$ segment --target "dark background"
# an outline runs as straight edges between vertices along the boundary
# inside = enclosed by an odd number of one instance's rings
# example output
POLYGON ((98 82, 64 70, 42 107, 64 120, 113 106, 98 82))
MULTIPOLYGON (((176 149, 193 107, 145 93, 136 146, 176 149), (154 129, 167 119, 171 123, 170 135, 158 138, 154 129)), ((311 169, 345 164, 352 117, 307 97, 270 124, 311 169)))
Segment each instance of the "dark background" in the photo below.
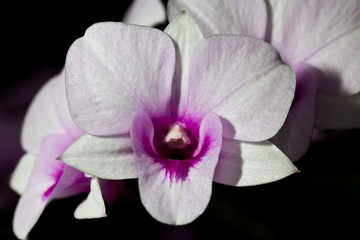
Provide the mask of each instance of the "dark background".
MULTIPOLYGON (((211 201, 204 214, 188 225, 176 227, 162 224, 153 219, 141 205, 138 196, 137 180, 125 181, 138 199, 134 201, 125 201, 114 206, 107 206, 108 218, 81 221, 73 219, 73 210, 87 195, 81 195, 66 199, 53 201, 48 206, 30 234, 29 239, 125 239, 142 237, 156 239, 203 239, 211 237, 226 239, 324 239, 328 237, 339 237, 343 239, 357 238, 360 219, 360 184, 359 130, 348 131, 328 131, 326 140, 312 143, 307 154, 295 164, 302 172, 276 182, 259 186, 236 188, 214 183, 211 201)), ((18 196, 8 188, 8 179, 19 158, 23 153, 19 141, 22 121, 31 100, 43 83, 60 71, 64 64, 67 50, 75 39, 82 36, 87 28, 94 23, 104 21, 120 21, 130 1, 114 4, 101 1, 95 4, 74 5, 59 1, 43 5, 15 3, 10 3, 2 9, 1 50, 2 65, 0 107, 0 239, 14 239, 11 223, 18 196)))

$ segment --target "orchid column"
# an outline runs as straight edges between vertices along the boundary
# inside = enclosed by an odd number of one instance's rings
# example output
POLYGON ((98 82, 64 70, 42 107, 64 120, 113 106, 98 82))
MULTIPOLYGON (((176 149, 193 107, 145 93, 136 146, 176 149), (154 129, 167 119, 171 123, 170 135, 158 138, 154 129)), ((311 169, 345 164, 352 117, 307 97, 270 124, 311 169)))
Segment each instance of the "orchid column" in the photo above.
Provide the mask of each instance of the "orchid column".
POLYGON ((167 27, 164 32, 150 28, 111 22, 95 24, 88 29, 83 37, 74 42, 68 53, 66 63, 66 86, 71 115, 78 126, 86 133, 59 157, 64 162, 86 173, 106 179, 117 179, 138 178, 141 200, 145 207, 154 218, 167 224, 185 224, 191 222, 205 210, 210 198, 213 181, 234 186, 247 186, 275 181, 296 172, 296 168, 286 156, 270 142, 265 141, 276 134, 284 122, 294 96, 295 76, 291 68, 283 63, 275 49, 268 44, 252 38, 229 35, 220 35, 204 38, 198 26, 187 12, 181 12, 167 27))

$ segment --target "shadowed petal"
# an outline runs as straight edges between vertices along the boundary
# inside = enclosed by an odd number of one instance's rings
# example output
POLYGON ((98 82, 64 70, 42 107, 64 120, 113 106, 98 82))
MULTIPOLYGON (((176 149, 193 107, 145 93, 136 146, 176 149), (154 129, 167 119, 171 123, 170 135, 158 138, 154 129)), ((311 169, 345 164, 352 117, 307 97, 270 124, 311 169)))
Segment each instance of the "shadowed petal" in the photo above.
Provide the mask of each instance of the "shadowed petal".
POLYGON ((90 191, 90 178, 86 177, 84 173, 70 166, 66 165, 64 167, 63 173, 52 194, 53 194, 54 198, 58 199, 61 198, 65 198, 81 193, 90 191))
POLYGON ((166 21, 166 16, 165 7, 161 0, 133 0, 130 6, 127 10, 123 18, 123 22, 129 24, 134 24, 148 26, 154 26, 158 24, 165 23, 166 21))
POLYGON ((267 183, 279 180, 292 174, 298 172, 297 168, 293 164, 277 147, 268 141, 256 143, 248 143, 235 140, 223 139, 223 143, 218 164, 215 172, 214 181, 220 183, 233 186, 249 186, 267 183))
POLYGON ((293 161, 297 160, 305 154, 308 149, 311 139, 314 126, 315 111, 316 93, 317 89, 316 82, 316 77, 319 75, 311 68, 296 69, 297 82, 295 96, 288 115, 284 124, 280 130, 270 141, 274 144, 288 157, 293 161))
POLYGON ((41 152, 37 158, 35 164, 28 186, 18 202, 15 212, 13 223, 14 232, 18 238, 25 238, 38 219, 46 205, 54 197, 52 194, 63 172, 64 167, 64 163, 55 160, 57 155, 61 153, 68 145, 72 139, 65 135, 53 135, 44 141, 41 152))
MULTIPOLYGON (((360 48, 358 44, 360 41, 360 26, 356 30, 340 38, 322 49, 309 59, 307 63, 319 69, 324 75, 323 77, 318 79, 318 85, 320 90, 332 94, 354 94, 360 92, 360 82, 359 78, 360 66, 360 48)), ((360 12, 359 8, 358 12, 360 12)), ((360 22, 359 18, 358 22, 360 22)))
POLYGON ((176 66, 174 76, 172 91, 172 109, 179 111, 172 113, 176 116, 180 112, 184 111, 186 107, 187 103, 187 97, 189 81, 189 74, 190 64, 194 49, 199 42, 204 38, 197 24, 187 12, 181 12, 178 16, 171 21, 164 31, 166 33, 172 38, 175 43, 176 53, 176 66))
POLYGON ((358 62, 360 55, 360 49, 357 44, 360 40, 360 3, 356 0, 341 1, 333 0, 303 1, 281 1, 271 0, 270 2, 273 13, 273 20, 272 43, 280 53, 284 61, 294 67, 296 65, 306 62, 322 71, 328 76, 322 81, 320 81, 319 88, 326 91, 337 94, 341 93, 352 94, 360 91, 360 82, 357 75, 360 69, 358 62))
POLYGON ((205 35, 208 36, 214 34, 226 33, 230 34, 250 36, 262 39, 265 37, 267 22, 267 15, 265 2, 260 0, 229 0, 225 1, 221 0, 198 0, 194 1, 190 0, 170 0, 168 4, 168 14, 171 21, 180 11, 185 10, 191 14, 199 25, 205 35))
POLYGON ((88 174, 105 179, 120 179, 137 178, 137 174, 136 165, 131 145, 130 135, 123 135, 108 137, 98 137, 87 134, 84 134, 76 141, 63 153, 58 158, 67 164, 88 174))
POLYGON ((224 137, 248 141, 261 141, 273 137, 283 124, 287 115, 294 96, 295 76, 291 68, 283 63, 275 49, 265 42, 251 38, 229 35, 217 35, 203 40, 196 47, 190 67, 190 73, 187 111, 184 118, 197 122, 209 112, 213 112, 221 116, 224 127, 224 137))
MULTIPOLYGON (((167 173, 168 169, 159 160, 160 156, 156 156, 152 150, 152 141, 154 134, 154 129, 151 121, 145 114, 140 114, 135 117, 131 132, 133 147, 136 157, 139 174, 139 189, 142 202, 145 207, 154 218, 163 223, 179 225, 188 223, 192 221, 204 211, 210 199, 212 186, 213 175, 218 159, 222 140, 221 123, 218 117, 214 114, 210 114, 205 117, 200 125, 199 140, 200 153, 191 159, 180 160, 162 159, 162 161, 178 161, 178 165, 185 165, 192 161, 188 169, 188 173, 177 180, 170 177, 167 173)), ((184 168, 176 168, 182 170, 184 168)))
POLYGON ((106 217, 106 213, 104 201, 103 200, 98 178, 94 177, 91 180, 91 188, 90 192, 88 196, 76 209, 74 213, 74 217, 78 219, 82 219, 97 218, 106 217))
POLYGON ((322 93, 318 93, 317 98, 317 104, 315 122, 315 127, 322 129, 343 129, 360 128, 360 93, 355 95, 344 97, 334 96, 322 93))
POLYGON ((66 86, 70 111, 75 122, 82 130, 95 135, 115 135, 129 132, 132 118, 138 111, 143 110, 155 117, 166 115, 169 111, 172 81, 175 65, 175 53, 174 46, 170 38, 164 33, 158 30, 150 28, 111 22, 105 22, 96 24, 88 28, 84 36, 73 43, 69 50, 66 60, 65 68, 66 74, 66 86))

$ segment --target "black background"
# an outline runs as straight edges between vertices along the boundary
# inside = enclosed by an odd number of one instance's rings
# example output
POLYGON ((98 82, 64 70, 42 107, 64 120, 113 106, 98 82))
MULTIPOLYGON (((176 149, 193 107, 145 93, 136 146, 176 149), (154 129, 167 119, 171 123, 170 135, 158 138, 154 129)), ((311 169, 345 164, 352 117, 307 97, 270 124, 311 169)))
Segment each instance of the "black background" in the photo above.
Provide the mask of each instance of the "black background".
MULTIPOLYGON (((81 221, 73 219, 73 210, 87 195, 81 195, 66 199, 53 201, 46 209, 31 233, 29 239, 123 239, 144 237, 154 239, 203 239, 211 237, 238 239, 300 239, 338 237, 345 239, 356 238, 359 224, 360 185, 359 140, 360 130, 326 132, 328 138, 320 142, 312 143, 307 154, 295 164, 302 172, 276 182, 259 186, 236 188, 213 183, 213 194, 209 205, 204 214, 190 224, 183 226, 169 226, 158 222, 149 215, 140 203, 138 196, 137 180, 126 180, 127 184, 137 197, 136 201, 125 201, 114 206, 107 206, 108 218, 81 221)), ((130 1, 119 1, 115 4, 102 1, 76 5, 58 1, 43 5, 35 4, 10 3, 2 8, 1 51, 2 68, 0 103, 0 154, 0 239, 15 239, 12 232, 11 223, 18 196, 7 188, 8 177, 22 153, 19 141, 22 119, 31 100, 43 83, 53 75, 59 72, 64 64, 67 49, 76 38, 81 37, 87 28, 94 23, 104 21, 120 21, 130 1)))

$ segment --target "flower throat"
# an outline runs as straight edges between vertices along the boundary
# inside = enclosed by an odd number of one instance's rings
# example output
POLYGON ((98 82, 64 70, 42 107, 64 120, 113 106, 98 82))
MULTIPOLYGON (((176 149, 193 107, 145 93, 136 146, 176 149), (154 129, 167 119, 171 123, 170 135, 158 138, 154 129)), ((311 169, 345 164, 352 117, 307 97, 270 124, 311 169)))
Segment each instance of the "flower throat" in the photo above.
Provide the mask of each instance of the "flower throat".
POLYGON ((157 146, 160 154, 164 157, 168 159, 177 160, 185 160, 191 158, 194 151, 197 146, 197 139, 192 135, 190 131, 188 131, 184 128, 178 124, 173 124, 170 128, 165 135, 161 134, 162 138, 161 144, 159 140, 157 146))

